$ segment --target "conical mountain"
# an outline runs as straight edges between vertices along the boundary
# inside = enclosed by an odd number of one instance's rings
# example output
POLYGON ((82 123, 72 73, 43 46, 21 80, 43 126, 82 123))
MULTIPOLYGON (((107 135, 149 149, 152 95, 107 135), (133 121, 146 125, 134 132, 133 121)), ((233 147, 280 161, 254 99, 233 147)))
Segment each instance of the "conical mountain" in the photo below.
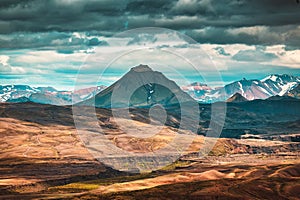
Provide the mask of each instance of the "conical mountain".
POLYGON ((242 102, 248 101, 246 98, 239 93, 236 93, 228 99, 227 102, 237 103, 242 102))
POLYGON ((162 73, 157 71, 153 71, 149 66, 145 65, 140 65, 133 68, 121 78, 109 87, 99 93, 93 98, 83 102, 80 104, 89 105, 94 105, 97 107, 112 108, 121 107, 149 107, 155 104, 160 104, 164 106, 171 106, 175 104, 192 101, 192 103, 196 101, 186 93, 182 91, 178 85, 174 82, 165 77, 162 73))

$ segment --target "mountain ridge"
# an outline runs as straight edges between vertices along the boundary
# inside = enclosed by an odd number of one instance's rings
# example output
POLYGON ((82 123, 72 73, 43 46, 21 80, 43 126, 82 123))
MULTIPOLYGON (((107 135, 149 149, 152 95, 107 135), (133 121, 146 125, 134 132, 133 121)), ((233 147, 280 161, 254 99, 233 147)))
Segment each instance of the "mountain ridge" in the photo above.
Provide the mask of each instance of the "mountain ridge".
POLYGON ((63 91, 65 90, 60 91, 51 86, 43 87, 32 87, 28 85, 21 85, 13 84, 11 85, 0 85, 0 102, 9 102, 14 103, 30 101, 38 103, 58 105, 72 105, 73 101, 78 102, 89 98, 93 96, 106 87, 101 85, 100 86, 81 89, 74 91, 63 91))
MULTIPOLYGON (((277 95, 282 96, 292 90, 300 84, 300 77, 284 74, 280 75, 276 74, 272 74, 260 80, 258 79, 252 79, 248 80, 244 78, 244 79, 227 84, 225 86, 211 89, 200 88, 195 86, 191 88, 190 85, 182 87, 183 90, 189 94, 194 98, 200 102, 207 103, 211 103, 219 101, 224 101, 234 95, 235 93, 239 93, 248 100, 261 99, 266 99, 272 96, 276 96, 277 95)), ((205 85, 204 83, 200 85, 205 85)))
MULTIPOLYGON (((296 98, 300 98, 299 91, 300 79, 299 77, 286 74, 278 75, 280 74, 271 74, 260 80, 258 79, 249 79, 251 80, 243 79, 230 83, 222 87, 212 88, 208 85, 200 82, 194 82, 186 86, 182 86, 179 88, 192 97, 192 98, 201 103, 213 103, 219 101, 226 101, 235 94, 239 93, 248 100, 261 99, 266 99, 270 97, 278 95, 281 96, 287 95, 296 98)), ((33 98, 33 101, 39 103, 45 103, 49 102, 49 98, 55 100, 50 104, 61 105, 69 105, 73 103, 71 98, 75 97, 75 103, 83 101, 91 98, 106 88, 105 86, 101 86, 81 89, 74 92, 70 91, 60 91, 50 86, 46 87, 32 87, 28 85, 0 85, 0 102, 25 102, 27 97, 30 102, 30 96, 32 95, 36 97, 40 95, 40 98, 33 98)), ((139 68, 131 68, 132 72, 137 73, 144 73, 155 72, 148 66, 144 65, 140 65, 139 68)), ((162 74, 159 71, 154 71, 158 74, 162 74)), ((113 83, 110 87, 114 88, 113 83)))

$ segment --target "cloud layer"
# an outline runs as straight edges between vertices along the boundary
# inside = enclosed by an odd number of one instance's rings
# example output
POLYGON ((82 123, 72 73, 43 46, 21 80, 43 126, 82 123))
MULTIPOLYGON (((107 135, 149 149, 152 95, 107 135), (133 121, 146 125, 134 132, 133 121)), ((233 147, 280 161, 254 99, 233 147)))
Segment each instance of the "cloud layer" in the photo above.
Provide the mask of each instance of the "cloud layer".
MULTIPOLYGON (((135 28, 151 26, 168 28, 183 32, 202 43, 212 43, 223 44, 242 43, 258 45, 271 45, 284 43, 289 46, 296 47, 300 47, 300 11, 299 13, 300 5, 294 0, 262 0, 258 1, 238 0, 180 0, 176 1, 168 0, 163 1, 159 0, 149 0, 137 1, 123 0, 119 1, 101 0, 51 0, 47 1, 33 0, 27 0, 23 1, 15 0, 3 0, 0 6, 0 34, 8 34, 22 32, 36 33, 37 32, 51 32, 42 36, 48 40, 55 39, 61 40, 70 32, 92 32, 105 36, 111 36, 122 31, 135 28)), ((42 45, 37 39, 33 42, 31 37, 30 39, 15 36, 6 40, 2 38, 0 43, 2 47, 13 47, 15 43, 24 41, 24 46, 31 44, 33 47, 42 45)), ((90 41, 90 44, 98 44, 97 41, 90 41)))
MULTIPOLYGON (((270 73, 288 73, 300 76, 300 4, 295 0, 222 0, 125 0, 116 1, 106 0, 1 0, 0 8, 0 84, 14 83, 23 83, 40 85, 42 83, 50 85, 56 84, 71 86, 74 82, 78 70, 88 56, 96 53, 101 49, 104 55, 113 58, 119 54, 121 50, 131 49, 132 47, 147 46, 160 50, 166 48, 175 48, 183 52, 187 49, 192 49, 193 53, 197 55, 197 49, 203 49, 213 60, 216 66, 222 73, 224 79, 228 82, 238 79, 243 76, 249 78, 259 78, 270 73), (147 34, 142 33, 130 35, 131 31, 123 36, 118 33, 141 27, 159 27, 174 30, 191 37, 197 44, 191 40, 183 42, 180 34, 161 33, 147 34)), ((137 64, 135 60, 143 59, 146 63, 151 61, 151 56, 145 55, 128 59, 123 61, 122 65, 128 67, 137 64)), ((90 61, 90 66, 84 73, 92 76, 96 69, 105 66, 100 57, 97 62, 90 61)), ((105 77, 106 85, 110 83, 127 70, 127 68, 113 72, 111 76, 105 77)), ((183 69, 177 62, 168 62, 166 58, 161 57, 159 61, 178 68, 183 69)), ((190 81, 198 81, 196 77, 190 81)))

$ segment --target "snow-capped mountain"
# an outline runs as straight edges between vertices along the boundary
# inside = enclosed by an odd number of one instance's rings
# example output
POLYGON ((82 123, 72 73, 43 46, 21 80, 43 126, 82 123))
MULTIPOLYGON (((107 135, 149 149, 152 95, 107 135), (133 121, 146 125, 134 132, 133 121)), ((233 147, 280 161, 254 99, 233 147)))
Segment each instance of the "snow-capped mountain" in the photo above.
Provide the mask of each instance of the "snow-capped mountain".
POLYGON ((213 89, 206 84, 204 84, 199 82, 195 82, 191 84, 186 86, 181 87, 182 90, 186 92, 192 97, 195 99, 199 99, 203 97, 204 96, 209 95, 209 94, 212 90, 213 89))
MULTIPOLYGON (((266 99, 270 97, 278 95, 281 96, 286 95, 299 98, 299 93, 300 77, 285 74, 281 75, 274 74, 266 77, 261 80, 256 79, 250 80, 244 79, 225 85, 224 87, 212 88, 205 84, 197 82, 181 87, 182 90, 187 93, 197 101, 205 103, 210 103, 220 101, 225 101, 231 97, 238 93, 248 100, 261 99, 266 99)), ((99 93, 106 88, 106 86, 102 86, 87 88, 75 91, 59 91, 52 87, 31 87, 27 85, 9 85, 1 86, 0 84, 0 102, 23 102, 30 101, 38 103, 43 103, 59 105, 67 105, 89 99, 99 93), (73 97, 74 102, 71 101, 73 97)), ((139 70, 143 69, 145 72, 146 68, 138 67, 139 70)), ((149 92, 152 91, 150 86, 149 92)), ((151 71, 147 67, 147 71, 151 71)))
POLYGON ((261 80, 264 84, 266 84, 271 91, 271 96, 277 95, 281 96, 283 95, 297 86, 300 82, 300 77, 291 76, 286 74, 282 75, 271 75, 261 80))
POLYGON ((31 87, 27 85, 7 85, 3 86, 0 86, 0 102, 25 102, 29 101, 33 102, 46 104, 63 105, 67 105, 72 104, 72 99, 76 103, 90 98, 94 96, 101 91, 107 87, 104 86, 93 87, 82 89, 75 91, 59 91, 52 87, 31 87))
POLYGON ((222 87, 211 89, 210 87, 209 89, 186 86, 181 88, 189 94, 198 101, 208 103, 219 101, 223 101, 233 96, 234 94, 239 93, 244 97, 249 100, 260 99, 265 99, 277 95, 282 96, 292 90, 300 84, 300 78, 298 77, 285 74, 281 75, 275 74, 268 76, 261 80, 254 79, 252 80, 243 79, 226 85, 222 87))
POLYGON ((28 98, 31 94, 36 93, 40 91, 39 89, 33 88, 27 85, 6 85, 4 86, 0 86, 0 102, 5 102, 10 99, 17 99, 22 97, 26 97, 28 98))

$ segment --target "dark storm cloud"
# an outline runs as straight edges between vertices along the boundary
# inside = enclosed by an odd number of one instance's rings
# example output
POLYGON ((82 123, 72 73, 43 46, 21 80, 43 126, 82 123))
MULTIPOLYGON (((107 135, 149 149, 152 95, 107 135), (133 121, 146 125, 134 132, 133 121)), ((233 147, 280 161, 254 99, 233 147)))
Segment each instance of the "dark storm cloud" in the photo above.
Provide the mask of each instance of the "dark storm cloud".
MULTIPOLYGON (((150 26, 168 28, 184 32, 193 37, 199 42, 224 44, 229 43, 272 44, 278 43, 278 40, 289 45, 300 46, 298 31, 300 15, 300 5, 294 0, 195 0, 176 1, 168 0, 163 1, 159 0, 122 0, 118 1, 104 0, 50 0, 46 1, 38 0, 27 0, 23 1, 13 0, 5 0, 0 2, 0 33, 7 34, 22 32, 34 33, 41 32, 63 32, 67 33, 76 31, 83 32, 88 32, 97 31, 100 35, 111 36, 116 33, 129 29, 150 26), (250 27, 253 26, 264 26, 269 27, 270 34, 266 33, 249 34, 245 33, 233 34, 228 33, 227 30, 231 28, 250 27), (211 27, 211 29, 200 33, 196 31, 207 27, 211 27), (280 34, 291 31, 291 37, 282 36, 280 34), (279 35, 277 40, 273 40, 268 38, 274 38, 272 31, 279 35)), ((42 45, 39 41, 35 41, 32 47, 42 45)), ((2 46, 10 44, 1 41, 2 46)), ((98 43, 95 41, 91 41, 91 45, 98 43)), ((15 40, 11 42, 20 42, 15 40)))
POLYGON ((84 34, 85 37, 79 38, 75 36, 69 32, 56 32, 50 31, 52 32, 30 33, 14 33, 6 35, 4 34, 0 35, 0 49, 28 49, 33 48, 43 50, 55 50, 59 53, 68 54, 74 53, 75 51, 82 50, 86 50, 94 46, 106 46, 108 45, 106 41, 100 40, 96 37, 96 34, 94 38, 92 34, 84 34))
POLYGON ((300 46, 300 26, 291 25, 289 26, 278 26, 274 27, 262 26, 257 26, 241 28, 236 28, 214 27, 207 27, 203 29, 195 30, 187 30, 183 32, 188 35, 200 43, 228 44, 233 44, 238 43, 250 45, 274 45, 283 44, 287 45, 287 49, 298 49, 300 46))
POLYGON ((137 1, 129 1, 126 7, 126 11, 135 15, 148 14, 154 16, 158 14, 161 15, 165 13, 169 13, 170 9, 172 9, 176 2, 177 1, 171 0, 163 0, 165 1, 157 0, 139 0, 137 1))
POLYGON ((4 7, 2 6, 0 11, 1 29, 1 33, 8 33, 18 31, 28 31, 32 32, 43 31, 76 31, 97 30, 101 29, 115 31, 119 29, 119 24, 125 21, 120 16, 126 6, 125 1, 69 1, 51 0, 47 1, 33 0, 31 1, 26 1, 15 4, 11 4, 4 7))
POLYGON ((52 0, 46 1, 37 0, 25 1, 2 1, 0 8, 0 19, 2 22, 1 32, 26 31, 45 31, 49 30, 62 31, 108 30, 113 32, 123 30, 128 17, 135 21, 139 19, 146 22, 152 21, 153 25, 163 19, 169 19, 169 23, 160 23, 171 28, 175 27, 188 28, 198 28, 202 26, 232 26, 237 27, 259 25, 276 25, 299 24, 300 6, 293 0, 254 0, 250 1, 242 0, 227 0, 223 1, 213 0, 166 1, 156 0, 119 1, 103 0, 98 1, 94 0, 77 0, 73 1, 65 0, 52 0), (196 16, 204 23, 200 24, 189 23, 181 24, 180 20, 175 19, 181 16, 196 16), (143 17, 146 14, 147 18, 143 17))

